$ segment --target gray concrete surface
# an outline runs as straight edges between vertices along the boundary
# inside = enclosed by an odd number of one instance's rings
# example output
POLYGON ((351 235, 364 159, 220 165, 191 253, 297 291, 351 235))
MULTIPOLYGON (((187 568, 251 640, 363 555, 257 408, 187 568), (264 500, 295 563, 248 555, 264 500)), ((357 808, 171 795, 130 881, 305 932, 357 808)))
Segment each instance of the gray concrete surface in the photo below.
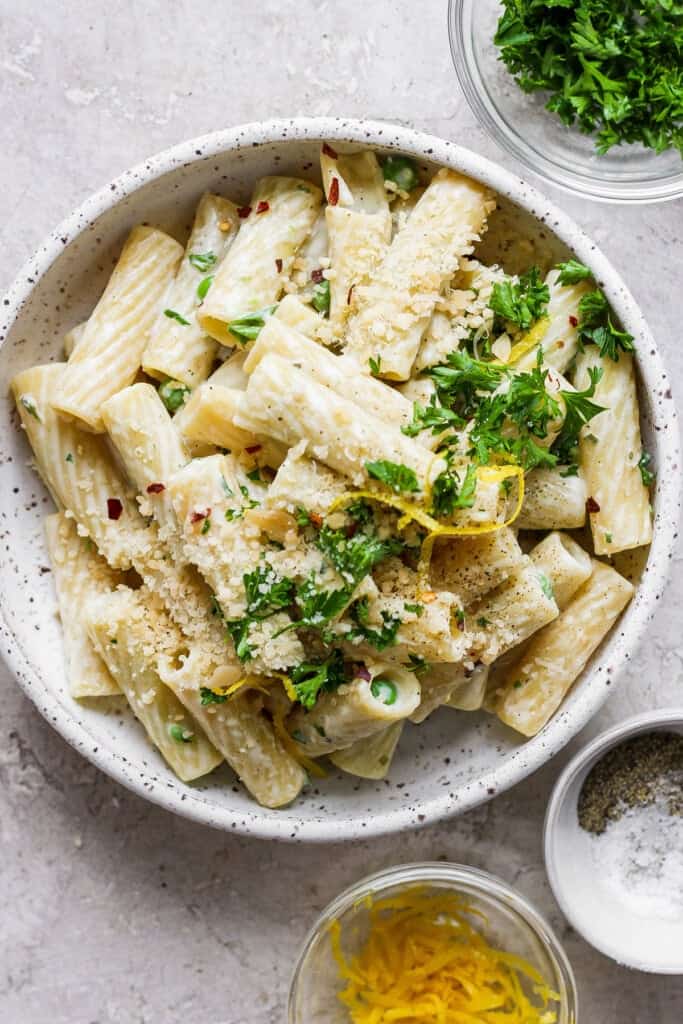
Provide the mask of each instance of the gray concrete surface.
MULTIPOLYGON (((628 973, 593 951, 567 926, 548 889, 541 858, 541 824, 547 798, 565 755, 507 795, 452 822, 401 838, 325 848, 289 847, 231 838, 173 817, 125 791, 80 758, 51 730, 0 666, 0 1012, 6 1024, 268 1024, 283 1021, 288 976, 296 948, 317 912, 339 889, 368 871, 401 860, 443 857, 485 867, 514 883, 546 913, 563 938, 577 973, 582 1002, 581 1024, 679 1024, 683 1017, 683 980, 628 973)), ((269 116, 335 113, 391 119, 423 128, 510 163, 477 126, 456 84, 448 50, 445 0, 411 4, 395 1, 263 0, 258 4, 221 0, 207 6, 189 0, 0 2, 0 177, 0 285, 7 284, 44 233, 94 189, 147 154, 207 130, 269 116)), ((620 209, 555 196, 604 248, 634 290, 664 351, 680 401, 682 373, 680 259, 682 205, 620 209)), ((683 595, 680 555, 660 615, 610 703, 580 737, 579 744, 613 721, 648 706, 683 704, 683 639, 676 607, 683 595)))

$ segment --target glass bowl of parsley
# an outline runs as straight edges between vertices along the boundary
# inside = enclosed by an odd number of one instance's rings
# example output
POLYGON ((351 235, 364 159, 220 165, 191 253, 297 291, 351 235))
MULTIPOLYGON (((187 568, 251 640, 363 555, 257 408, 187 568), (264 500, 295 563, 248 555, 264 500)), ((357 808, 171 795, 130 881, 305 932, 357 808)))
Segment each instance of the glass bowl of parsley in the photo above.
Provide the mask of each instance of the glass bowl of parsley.
POLYGON ((456 71, 467 99, 481 123, 498 143, 535 173, 570 192, 612 202, 653 202, 683 197, 683 4, 678 0, 498 0, 449 0, 449 37, 456 71))

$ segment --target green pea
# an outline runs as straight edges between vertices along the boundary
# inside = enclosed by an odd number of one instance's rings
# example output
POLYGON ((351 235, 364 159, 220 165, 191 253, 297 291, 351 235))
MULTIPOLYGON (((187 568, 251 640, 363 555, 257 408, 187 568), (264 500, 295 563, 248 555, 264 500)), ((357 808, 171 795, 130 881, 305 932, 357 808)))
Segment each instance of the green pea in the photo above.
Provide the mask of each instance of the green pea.
POLYGON ((190 389, 180 382, 175 380, 168 380, 160 385, 158 391, 159 395, 167 409, 171 414, 175 413, 185 402, 190 393, 190 389))
POLYGON ((382 168, 384 179, 388 181, 392 181, 401 191, 409 192, 419 185, 419 175, 415 162, 409 158, 401 156, 390 156, 384 162, 382 168))
POLYGON ((373 696, 387 706, 391 706, 396 702, 398 694, 397 686, 393 681, 378 677, 372 681, 370 689, 373 696))

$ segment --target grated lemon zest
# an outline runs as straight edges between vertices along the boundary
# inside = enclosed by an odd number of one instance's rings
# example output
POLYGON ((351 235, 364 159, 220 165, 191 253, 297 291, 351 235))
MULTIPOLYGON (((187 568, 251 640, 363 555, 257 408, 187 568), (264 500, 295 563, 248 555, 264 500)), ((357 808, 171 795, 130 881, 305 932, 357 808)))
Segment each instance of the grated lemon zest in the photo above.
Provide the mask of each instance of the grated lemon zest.
POLYGON ((551 322, 549 317, 543 317, 528 331, 522 337, 511 349, 507 359, 503 365, 509 365, 514 363, 538 345, 543 339, 548 330, 551 322))
POLYGON ((332 949, 344 987, 337 997, 348 1010, 352 1024, 392 1024, 397 1021, 412 1024, 557 1024, 557 1013, 551 1004, 559 1004, 560 996, 549 987, 537 969, 522 957, 492 947, 473 925, 471 918, 486 918, 456 893, 429 894, 419 885, 402 894, 375 902, 365 900, 370 919, 367 941, 348 961, 342 949, 341 925, 337 919, 329 924, 332 949))

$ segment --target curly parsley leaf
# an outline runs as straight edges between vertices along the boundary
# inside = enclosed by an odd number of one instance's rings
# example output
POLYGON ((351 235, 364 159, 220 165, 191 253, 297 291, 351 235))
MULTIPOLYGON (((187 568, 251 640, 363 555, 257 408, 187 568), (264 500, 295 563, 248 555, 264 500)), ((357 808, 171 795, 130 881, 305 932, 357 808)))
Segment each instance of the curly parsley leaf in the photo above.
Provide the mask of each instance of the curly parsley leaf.
POLYGON ((524 92, 544 91, 550 93, 546 106, 565 124, 594 135, 596 150, 600 154, 621 143, 640 143, 659 152, 673 146, 683 153, 683 73, 679 56, 683 48, 683 13, 677 0, 623 0, 619 5, 602 0, 503 0, 503 10, 494 39, 503 61, 524 92))
POLYGON ((609 303, 600 289, 586 293, 579 302, 579 339, 581 344, 592 343, 597 346, 603 358, 610 358, 617 363, 619 357, 619 351, 630 352, 634 350, 634 338, 628 332, 617 330, 612 321, 609 303))
POLYGON ((169 413, 173 414, 184 405, 190 394, 190 389, 180 381, 174 380, 167 380, 160 385, 158 389, 158 394, 169 413))
POLYGON ((402 542, 394 539, 382 540, 375 535, 357 533, 350 536, 345 532, 323 525, 315 541, 316 545, 341 576, 349 583, 356 585, 371 572, 374 567, 392 554, 399 554, 403 548, 402 542))
POLYGON ((650 487, 654 482, 656 477, 654 472, 649 468, 652 462, 652 458, 651 454, 644 450, 643 450, 638 463, 642 481, 645 487, 650 487))
POLYGON ((539 267, 533 266, 519 277, 518 282, 508 279, 494 284, 489 304, 492 311, 504 321, 517 325, 521 330, 527 330, 546 313, 550 295, 548 285, 541 280, 539 267))
POLYGON ((455 510, 460 509, 470 508, 474 505, 477 481, 476 468, 472 463, 467 466, 463 479, 455 469, 449 468, 437 476, 432 485, 432 504, 431 511, 437 517, 447 517, 452 515, 455 510))
POLYGON ((577 260, 573 258, 565 262, 557 264, 556 268, 559 272, 557 280, 560 285, 565 286, 573 285, 592 278, 592 271, 588 267, 577 260))
POLYGON ((365 468, 369 476, 385 484, 397 494, 404 492, 413 493, 421 491, 416 472, 407 466, 387 460, 365 462, 365 468))
POLYGON ((200 687, 200 702, 202 706, 206 706, 214 704, 221 704, 226 702, 228 698, 226 695, 220 694, 207 687, 200 687))
POLYGON ((331 298, 330 289, 330 282, 326 279, 324 279, 314 286, 311 299, 311 303, 318 312, 326 316, 329 316, 331 298))
POLYGON ((369 621, 369 605, 368 598, 364 597, 355 602, 350 609, 350 614, 355 624, 349 635, 353 639, 359 639, 373 646, 376 650, 381 651, 396 644, 398 631, 402 622, 401 618, 390 613, 386 609, 381 610, 382 625, 375 628, 369 621))
POLYGON ((552 447, 552 451, 561 464, 572 465, 576 462, 576 451, 581 430, 592 418, 604 411, 605 407, 599 405, 593 400, 597 386, 603 374, 602 366, 589 369, 590 384, 584 391, 562 391, 561 394, 565 404, 566 412, 565 419, 561 430, 552 447))
POLYGON ((320 692, 334 692, 345 680, 345 668, 341 649, 335 648, 325 660, 302 662, 290 671, 290 678, 300 703, 308 710, 314 707, 320 692))

